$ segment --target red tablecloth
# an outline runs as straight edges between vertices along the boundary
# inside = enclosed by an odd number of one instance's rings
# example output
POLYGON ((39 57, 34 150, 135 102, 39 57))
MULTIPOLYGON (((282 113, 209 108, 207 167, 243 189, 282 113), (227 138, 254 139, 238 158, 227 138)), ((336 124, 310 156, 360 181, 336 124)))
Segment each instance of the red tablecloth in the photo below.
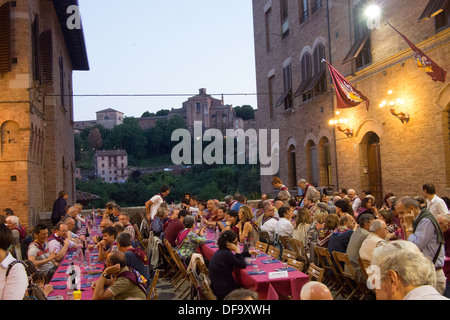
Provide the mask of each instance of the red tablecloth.
MULTIPOLYGON (((288 278, 269 279, 269 273, 278 271, 276 269, 283 267, 281 260, 276 263, 264 264, 263 261, 267 259, 269 255, 261 255, 252 263, 258 265, 260 270, 264 270, 266 274, 256 275, 251 275, 247 273, 253 270, 253 266, 249 266, 245 269, 235 269, 234 276, 237 284, 257 292, 262 300, 270 300, 274 295, 269 294, 270 284, 279 295, 292 296, 294 300, 300 300, 300 293, 303 285, 309 282, 309 276, 302 272, 296 270, 288 272, 288 278)), ((200 246, 200 251, 206 259, 210 260, 213 255, 218 249, 213 242, 200 246)), ((212 240, 209 234, 207 236, 208 240, 212 240)))
POLYGON ((450 282, 450 257, 446 257, 445 259, 444 268, 444 272, 448 282, 449 280, 450 282))
MULTIPOLYGON (((81 282, 82 300, 92 300, 93 292, 90 286, 91 283, 96 281, 101 274, 92 275, 86 274, 86 268, 83 268, 81 263, 78 263, 76 257, 76 251, 70 249, 66 254, 63 260, 57 270, 50 283, 54 287, 54 291, 48 296, 51 300, 58 296, 62 296, 65 301, 67 298, 67 278, 68 276, 67 271, 70 267, 72 262, 80 268, 81 274, 81 282)), ((100 272, 104 269, 104 262, 98 262, 98 249, 94 248, 90 253, 91 259, 91 267, 87 270, 94 270, 100 272)), ((92 235, 99 235, 101 232, 99 226, 101 219, 96 219, 92 231, 92 235)), ((78 233, 80 235, 85 233, 85 225, 78 233)), ((93 242, 89 243, 93 245, 93 242)))

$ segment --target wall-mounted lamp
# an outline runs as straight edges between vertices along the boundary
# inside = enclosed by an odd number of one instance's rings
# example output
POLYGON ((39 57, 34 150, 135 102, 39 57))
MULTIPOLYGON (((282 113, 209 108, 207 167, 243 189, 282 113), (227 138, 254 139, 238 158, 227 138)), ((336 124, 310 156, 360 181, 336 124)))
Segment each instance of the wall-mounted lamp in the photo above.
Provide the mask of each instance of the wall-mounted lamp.
MULTIPOLYGON (((402 123, 408 123, 410 119, 410 115, 408 113, 402 112, 398 112, 397 113, 396 108, 404 105, 404 100, 400 98, 396 99, 388 100, 390 101, 385 100, 378 106, 381 108, 388 106, 391 113, 393 115, 399 119, 402 123)), ((390 97, 393 93, 393 91, 391 90, 390 91, 389 89, 388 94, 390 97)))
POLYGON ((332 126, 334 125, 340 131, 347 135, 348 139, 349 138, 353 137, 353 129, 348 126, 348 119, 344 119, 340 118, 342 119, 334 119, 330 120, 329 124, 332 126))

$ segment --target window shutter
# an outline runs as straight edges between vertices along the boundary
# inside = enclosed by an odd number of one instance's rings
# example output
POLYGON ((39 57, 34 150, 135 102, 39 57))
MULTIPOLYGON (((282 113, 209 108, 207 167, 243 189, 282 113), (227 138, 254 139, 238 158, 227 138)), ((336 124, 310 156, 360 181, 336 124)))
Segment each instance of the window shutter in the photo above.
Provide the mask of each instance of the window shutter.
POLYGON ((11 27, 10 2, 7 2, 0 7, 0 73, 7 72, 11 71, 11 27))
POLYGON ((39 42, 40 52, 40 65, 42 69, 42 80, 44 84, 51 84, 53 80, 53 57, 52 34, 52 30, 47 30, 42 32, 40 36, 39 42))

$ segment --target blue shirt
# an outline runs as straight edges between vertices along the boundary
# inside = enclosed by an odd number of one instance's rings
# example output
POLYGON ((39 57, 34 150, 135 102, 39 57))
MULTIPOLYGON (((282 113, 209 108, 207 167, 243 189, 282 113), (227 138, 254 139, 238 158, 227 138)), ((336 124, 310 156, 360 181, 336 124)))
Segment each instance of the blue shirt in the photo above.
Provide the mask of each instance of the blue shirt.
MULTIPOLYGON (((432 261, 439 247, 438 238, 433 223, 429 219, 425 218, 421 220, 414 233, 409 236, 408 241, 414 243, 425 256, 432 261)), ((437 259, 435 266, 436 268, 440 268, 444 267, 445 255, 445 249, 443 244, 441 250, 437 259)), ((419 217, 418 215, 415 220, 419 217)))

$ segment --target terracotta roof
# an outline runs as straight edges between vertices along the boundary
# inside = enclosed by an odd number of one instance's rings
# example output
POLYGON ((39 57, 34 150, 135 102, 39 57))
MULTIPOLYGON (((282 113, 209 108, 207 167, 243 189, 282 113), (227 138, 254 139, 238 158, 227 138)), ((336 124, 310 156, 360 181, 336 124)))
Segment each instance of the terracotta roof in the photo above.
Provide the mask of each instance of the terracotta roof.
POLYGON ((94 154, 97 156, 127 156, 127 154, 126 150, 99 150, 94 154))

